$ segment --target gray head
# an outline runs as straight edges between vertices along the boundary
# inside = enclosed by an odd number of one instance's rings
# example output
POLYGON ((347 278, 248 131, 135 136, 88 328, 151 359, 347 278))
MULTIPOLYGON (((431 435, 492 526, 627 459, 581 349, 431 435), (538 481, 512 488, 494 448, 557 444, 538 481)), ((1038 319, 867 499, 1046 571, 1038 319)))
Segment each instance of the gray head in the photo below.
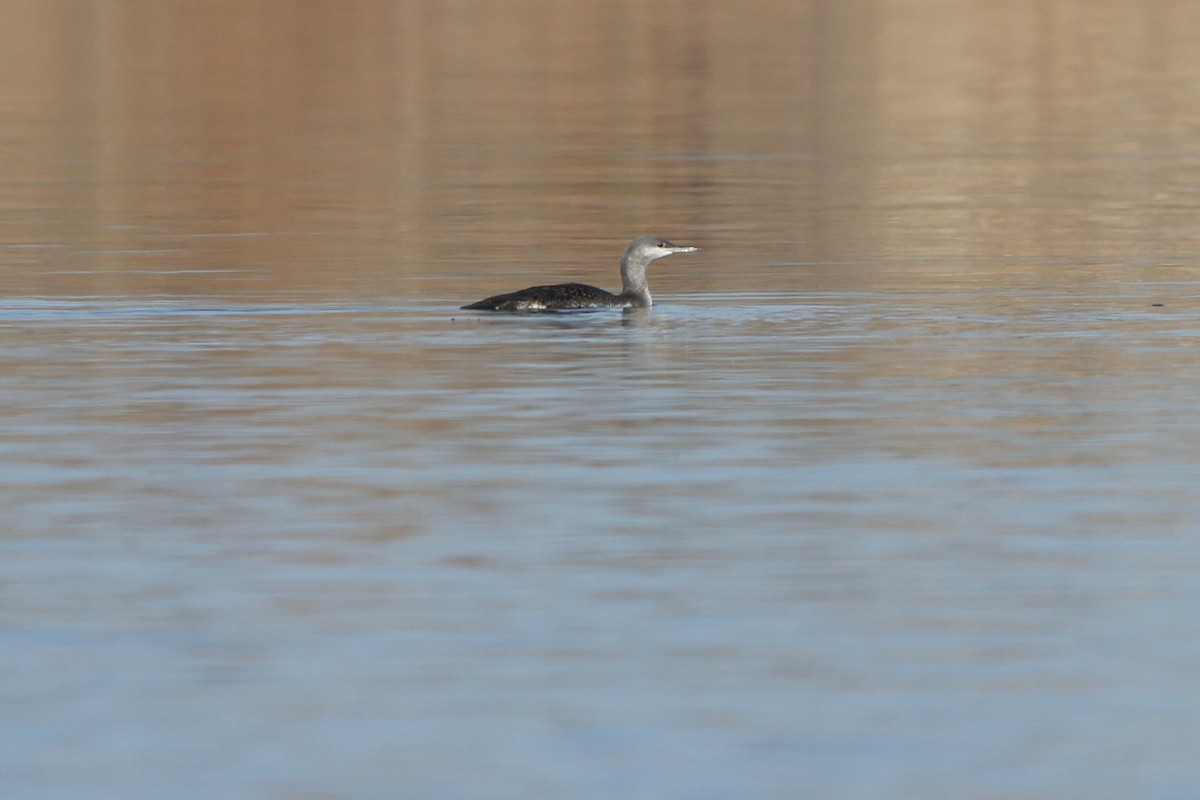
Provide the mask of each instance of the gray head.
POLYGON ((676 245, 660 237, 652 236, 639 236, 630 243, 624 252, 621 271, 623 283, 623 293, 637 295, 645 306, 649 306, 651 302, 646 280, 646 269, 653 261, 675 253, 685 253, 697 251, 697 247, 676 245))

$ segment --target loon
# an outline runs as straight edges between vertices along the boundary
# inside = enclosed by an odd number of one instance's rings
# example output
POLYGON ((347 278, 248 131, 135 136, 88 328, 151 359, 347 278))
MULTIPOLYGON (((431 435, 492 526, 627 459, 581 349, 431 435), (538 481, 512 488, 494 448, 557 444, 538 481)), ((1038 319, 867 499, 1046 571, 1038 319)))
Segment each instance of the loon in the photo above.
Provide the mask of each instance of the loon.
POLYGON ((597 308, 644 308, 652 306, 652 299, 647 287, 646 270, 653 261, 675 253, 697 252, 697 247, 676 245, 664 239, 653 236, 640 236, 632 241, 624 252, 621 263, 622 291, 618 295, 586 284, 576 283, 536 286, 510 293, 492 296, 461 307, 468 310, 511 311, 544 311, 597 308))

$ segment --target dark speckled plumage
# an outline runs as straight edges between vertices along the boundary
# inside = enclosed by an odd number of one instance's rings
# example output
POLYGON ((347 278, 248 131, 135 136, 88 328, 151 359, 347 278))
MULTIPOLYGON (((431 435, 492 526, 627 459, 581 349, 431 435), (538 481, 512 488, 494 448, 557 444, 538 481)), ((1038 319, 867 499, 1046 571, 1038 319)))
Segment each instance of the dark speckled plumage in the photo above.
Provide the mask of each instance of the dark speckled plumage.
POLYGON ((463 307, 464 309, 506 311, 561 310, 595 308, 622 307, 629 304, 622 302, 621 296, 580 282, 532 287, 515 292, 493 296, 463 307))
POLYGON ((633 240, 626 249, 622 259, 621 269, 623 288, 620 295, 582 283, 570 283, 536 286, 510 293, 492 296, 462 307, 467 310, 510 311, 545 311, 602 308, 649 307, 652 303, 646 280, 646 270, 650 263, 673 253, 693 252, 699 248, 687 246, 678 246, 658 237, 642 236, 633 240))

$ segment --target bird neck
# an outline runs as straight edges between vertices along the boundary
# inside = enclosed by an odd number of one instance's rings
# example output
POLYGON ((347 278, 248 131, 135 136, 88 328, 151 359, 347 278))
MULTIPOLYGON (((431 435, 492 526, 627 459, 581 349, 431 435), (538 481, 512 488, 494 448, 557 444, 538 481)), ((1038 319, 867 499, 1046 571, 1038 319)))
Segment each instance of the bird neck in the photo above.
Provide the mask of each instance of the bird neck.
POLYGON ((636 305, 646 307, 651 306, 651 298, 648 288, 646 273, 648 262, 637 259, 626 257, 622 262, 621 274, 623 285, 622 294, 634 301, 636 305))

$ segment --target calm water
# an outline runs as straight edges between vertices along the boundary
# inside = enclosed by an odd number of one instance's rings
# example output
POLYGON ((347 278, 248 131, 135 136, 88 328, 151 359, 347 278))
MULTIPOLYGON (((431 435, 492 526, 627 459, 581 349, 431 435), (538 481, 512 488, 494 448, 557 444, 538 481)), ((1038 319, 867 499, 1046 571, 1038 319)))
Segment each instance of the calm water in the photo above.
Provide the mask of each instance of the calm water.
POLYGON ((1182 3, 1062 3, 1049 7, 805 2, 605 4, 306 4, 288 11, 121 1, 85 12, 68 2, 15 5, 0 40, 0 160, 10 166, 0 192, 0 509, 0 793, 6 797, 251 798, 1193 798, 1200 795, 1200 195, 1200 13, 1182 3), (492 316, 457 309, 483 295, 561 279, 616 287, 619 251, 638 232, 703 247, 652 267, 653 310, 492 316))

